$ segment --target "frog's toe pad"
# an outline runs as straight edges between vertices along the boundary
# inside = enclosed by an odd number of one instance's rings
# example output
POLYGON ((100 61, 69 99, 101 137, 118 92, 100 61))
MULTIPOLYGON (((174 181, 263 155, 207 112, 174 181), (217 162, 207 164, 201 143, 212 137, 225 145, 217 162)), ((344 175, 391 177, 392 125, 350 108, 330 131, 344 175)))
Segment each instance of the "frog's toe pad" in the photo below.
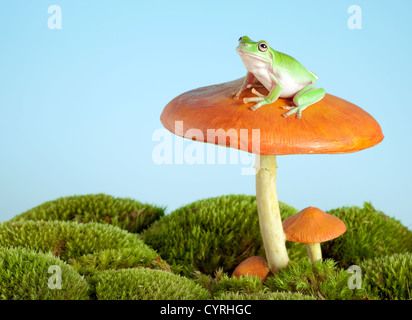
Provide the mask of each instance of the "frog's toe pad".
POLYGON ((255 95, 259 97, 263 97, 262 98, 266 96, 264 95, 259 92, 254 88, 252 88, 251 92, 255 95))
POLYGON ((282 107, 285 109, 289 110, 288 112, 282 115, 282 116, 287 117, 290 115, 297 113, 297 118, 300 119, 301 115, 300 107, 282 107))

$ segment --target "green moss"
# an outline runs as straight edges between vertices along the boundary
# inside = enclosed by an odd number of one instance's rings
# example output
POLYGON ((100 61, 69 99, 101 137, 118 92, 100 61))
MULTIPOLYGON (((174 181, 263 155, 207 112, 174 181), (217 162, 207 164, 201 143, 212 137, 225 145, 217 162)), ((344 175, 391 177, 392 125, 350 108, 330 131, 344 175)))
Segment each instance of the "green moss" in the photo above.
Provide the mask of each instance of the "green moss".
POLYGON ((229 292, 225 292, 215 296, 215 300, 317 300, 313 297, 297 293, 277 292, 262 292, 254 293, 246 294, 248 293, 229 292))
POLYGON ((214 279, 210 275, 206 275, 196 271, 195 277, 195 281, 211 292, 215 300, 315 300, 314 297, 292 292, 293 293, 285 292, 271 292, 267 286, 265 286, 261 279, 255 276, 245 276, 237 278, 237 277, 232 278, 230 277, 220 269, 216 271, 214 279))
POLYGON ((75 221, 80 223, 91 222, 97 222, 107 224, 111 224, 133 233, 139 233, 159 218, 164 215, 164 208, 162 208, 138 202, 129 198, 117 198, 104 194, 90 194, 88 195, 83 195, 64 197, 51 201, 46 202, 15 217, 12 221, 36 220, 52 220, 75 221))
MULTIPOLYGON (((368 202, 362 207, 346 207, 328 211, 344 221, 348 232, 335 240, 322 243, 323 261, 312 265, 308 259, 305 244, 286 242, 291 261, 288 267, 275 274, 269 276, 264 283, 258 277, 248 276, 234 279, 229 276, 240 262, 251 256, 264 254, 258 219, 255 196, 232 195, 200 200, 178 209, 166 216, 154 207, 148 206, 139 211, 137 203, 129 199, 117 199, 101 194, 62 198, 46 203, 23 214, 8 222, 0 223, 0 299, 87 299, 91 296, 100 299, 174 299, 275 300, 328 299, 333 300, 348 299, 411 299, 412 283, 412 233, 398 221, 376 210, 368 202), (63 286, 61 290, 48 289, 47 280, 52 276, 47 271, 52 264, 61 267, 63 274, 63 286), (346 270, 351 265, 359 265, 362 269, 362 289, 350 289, 347 284, 352 274, 346 270), (135 233, 156 221, 139 236, 135 233), (184 277, 163 270, 181 273, 184 277), (86 283, 82 275, 86 276, 91 285, 86 283), (168 265, 155 250, 172 265, 168 265)), ((280 202, 282 220, 294 214, 299 210, 280 202)))
POLYGON ((412 252, 412 232, 395 219, 387 216, 380 211, 376 210, 370 203, 365 203, 363 208, 357 207, 345 207, 328 211, 328 213, 333 214, 345 222, 347 228, 347 232, 336 239, 326 242, 322 244, 322 250, 324 258, 331 258, 339 263, 340 266, 347 268, 351 265, 358 264, 364 259, 384 256, 396 253, 412 252))
POLYGON ((226 273, 221 278, 216 281, 213 288, 213 292, 215 296, 219 295, 226 292, 235 292, 249 294, 253 294, 262 293, 268 289, 263 284, 260 278, 256 276, 248 276, 248 275, 237 278, 237 277, 230 278, 226 273))
POLYGON ((291 262, 288 267, 275 274, 268 277, 265 283, 272 291, 282 291, 299 293, 316 297, 317 299, 336 300, 340 300, 363 299, 367 297, 365 289, 350 289, 348 285, 348 281, 352 274, 342 269, 337 268, 335 262, 331 260, 319 261, 312 265, 309 259, 303 259, 298 262, 291 262))
POLYGON ((149 248, 142 245, 138 247, 119 249, 111 249, 100 251, 96 253, 88 254, 75 258, 69 259, 69 264, 73 266, 80 274, 88 276, 95 274, 97 272, 105 270, 112 270, 141 267, 146 267, 170 271, 169 265, 159 257, 156 252, 149 248))
POLYGON ((85 280, 72 268, 58 258, 53 257, 51 253, 40 253, 22 248, 20 249, 12 248, 0 248, 0 300, 78 300, 89 299, 89 286, 85 280), (59 267, 61 272, 61 289, 56 288, 54 289, 49 288, 49 279, 51 285, 57 285, 56 277, 58 272, 55 266, 59 267), (48 272, 51 266, 50 273, 48 272))
POLYGON ((92 278, 91 282, 95 288, 95 295, 97 299, 102 300, 205 300, 210 298, 210 293, 192 280, 167 272, 158 270, 154 270, 146 268, 137 268, 135 269, 111 270, 101 272, 92 278))
POLYGON ((56 221, 25 221, 23 222, 5 222, 0 224, 0 247, 20 247, 37 250, 43 252, 50 252, 54 255, 66 261, 70 259, 79 271, 87 273, 92 273, 94 268, 100 270, 106 268, 115 268, 128 265, 137 266, 137 265, 153 267, 153 261, 157 261, 158 255, 155 251, 143 243, 136 234, 129 233, 114 226, 95 223, 91 223, 79 224, 74 222, 56 221), (123 261, 115 261, 120 258, 123 261))
MULTIPOLYGON (((264 255, 264 251, 259 226, 256 201, 255 196, 237 195, 229 195, 219 197, 200 200, 178 209, 157 221, 143 233, 144 241, 158 251, 168 263, 184 266, 182 272, 190 277, 194 270, 199 270, 203 273, 212 274, 221 266, 225 272, 230 272, 243 260, 254 255, 264 255)), ((306 246, 298 246, 294 243, 288 242, 289 251, 291 260, 306 256, 306 246)), ((283 203, 280 203, 281 214, 283 219, 297 212, 297 210, 283 203)))
POLYGON ((404 253, 402 254, 397 254, 365 260, 361 262, 360 266, 362 271, 362 286, 364 286, 368 292, 383 299, 401 299, 412 300, 412 253, 404 253))

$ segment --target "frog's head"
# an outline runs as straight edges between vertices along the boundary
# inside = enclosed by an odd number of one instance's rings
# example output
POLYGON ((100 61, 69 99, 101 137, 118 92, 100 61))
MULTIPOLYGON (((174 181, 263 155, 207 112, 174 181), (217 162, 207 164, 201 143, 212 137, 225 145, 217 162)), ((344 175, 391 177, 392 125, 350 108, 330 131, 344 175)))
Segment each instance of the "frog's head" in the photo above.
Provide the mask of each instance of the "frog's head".
POLYGON ((236 49, 237 53, 242 57, 246 56, 256 58, 260 60, 267 61, 267 62, 271 61, 271 55, 270 48, 267 42, 265 41, 254 42, 247 36, 243 36, 239 38, 239 44, 237 48, 236 49))

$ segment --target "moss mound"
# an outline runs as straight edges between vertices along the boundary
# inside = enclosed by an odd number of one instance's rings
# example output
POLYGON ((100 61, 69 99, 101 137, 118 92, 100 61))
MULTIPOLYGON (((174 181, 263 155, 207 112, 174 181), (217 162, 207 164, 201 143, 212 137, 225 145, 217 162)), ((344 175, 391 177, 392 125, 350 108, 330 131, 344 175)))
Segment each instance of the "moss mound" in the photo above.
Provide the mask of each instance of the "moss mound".
MULTIPOLYGON (((264 251, 259 226, 256 200, 256 196, 236 195, 226 195, 197 201, 180 208, 168 215, 157 221, 143 233, 143 240, 159 252, 164 259, 170 263, 184 266, 182 272, 190 277, 195 269, 207 274, 213 274, 220 266, 225 271, 232 271, 243 260, 254 255, 263 255, 264 251)), ((304 245, 287 242, 291 260, 293 260, 306 255, 306 249, 304 245)), ((283 219, 297 212, 297 210, 283 203, 280 203, 281 214, 283 219)))
POLYGON ((156 252, 149 248, 144 246, 136 247, 120 249, 109 249, 90 254, 83 255, 77 258, 69 259, 69 264, 73 266, 74 269, 83 275, 90 276, 104 270, 113 270, 133 268, 141 267, 145 267, 170 271, 170 268, 168 264, 158 256, 156 252))
POLYGON ((110 225, 105 225, 97 223, 91 223, 79 224, 74 222, 56 221, 25 221, 23 222, 5 222, 0 224, 0 247, 21 247, 36 250, 43 252, 49 252, 65 261, 73 262, 77 269, 86 273, 92 273, 94 268, 100 270, 104 268, 115 268, 120 265, 124 266, 130 263, 133 267, 138 266, 149 266, 154 267, 153 263, 158 261, 159 256, 154 250, 145 245, 143 241, 139 239, 137 235, 110 225), (122 258, 122 261, 115 262, 116 258, 122 258), (130 257, 133 253, 134 257, 130 257))
POLYGON ((234 292, 248 294, 255 294, 262 293, 268 290, 263 284, 260 278, 253 276, 247 276, 236 278, 237 277, 231 278, 225 273, 222 277, 218 278, 214 285, 213 290, 214 295, 217 296, 224 293, 229 292, 234 292))
POLYGON ((397 254, 365 260, 360 264, 362 271, 362 284, 366 289, 369 292, 383 299, 393 299, 412 300, 412 253, 404 253, 402 254, 397 254))
POLYGON ((370 203, 365 203, 363 208, 357 207, 345 207, 328 211, 328 213, 333 214, 345 222, 348 231, 340 237, 322 244, 322 251, 325 258, 331 258, 339 263, 340 266, 347 268, 351 265, 357 265, 364 259, 379 257, 396 253, 412 252, 412 232, 396 220, 375 209, 370 203))
POLYGON ((264 285, 259 277, 246 275, 241 277, 235 277, 231 278, 227 273, 224 273, 222 268, 216 270, 214 277, 210 275, 204 274, 197 270, 194 274, 194 281, 212 293, 213 297, 218 297, 225 294, 232 293, 236 293, 248 295, 259 294, 268 291, 268 288, 264 285))
POLYGON ((368 298, 365 289, 350 289, 348 285, 348 281, 352 274, 343 269, 337 268, 335 262, 331 260, 319 261, 312 265, 309 259, 303 259, 297 263, 292 261, 289 266, 283 270, 273 275, 268 277, 265 283, 271 291, 282 291, 300 293, 306 295, 313 296, 321 300, 355 300, 368 298))
POLYGON ((95 295, 98 300, 205 300, 211 298, 210 293, 192 280, 184 277, 163 271, 144 268, 138 268, 134 269, 110 270, 101 272, 92 278, 91 282, 94 286, 95 290, 95 295))
POLYGON ((72 268, 58 258, 53 257, 51 253, 40 253, 22 248, 23 249, 16 249, 0 248, 0 277, 1 281, 0 292, 0 300, 84 300, 89 299, 89 286, 85 280, 72 268), (55 288, 58 283, 56 279, 57 273, 56 266, 61 270, 61 289, 55 288), (55 289, 49 288, 49 280, 50 286, 55 289), (48 272, 51 266, 50 273, 48 272))
POLYGON ((225 292, 215 297, 215 300, 317 300, 313 297, 297 293, 277 292, 263 292, 247 294, 248 293, 229 292, 225 292))
MULTIPOLYGON (((16 217, 11 221, 0 223, 0 299, 85 299, 94 298, 104 300, 130 299, 161 300, 213 299, 220 300, 300 300, 411 299, 412 287, 412 232, 396 220, 373 208, 371 204, 365 202, 364 207, 345 207, 328 211, 344 221, 348 231, 339 238, 322 244, 323 260, 312 265, 308 258, 305 245, 286 241, 290 262, 288 267, 262 281, 258 277, 250 276, 229 278, 237 265, 248 257, 258 255, 265 256, 260 231, 255 196, 230 195, 200 200, 184 206, 164 217, 164 210, 153 206, 143 205, 130 199, 119 199, 102 194, 61 198, 48 202, 16 217), (362 289, 350 289, 348 284, 353 274, 346 269, 352 265, 359 265, 362 270, 362 289), (47 282, 53 274, 48 272, 50 266, 58 266, 62 271, 62 289, 50 289, 47 282), (135 233, 143 230, 141 237, 135 233), (173 274, 170 270, 185 276, 173 274)), ((296 213, 297 209, 280 202, 282 220, 296 213)))
POLYGON ((117 198, 104 194, 91 194, 87 195, 83 195, 64 197, 51 201, 46 202, 13 218, 12 221, 36 220, 51 220, 74 221, 81 223, 90 222, 97 222, 107 224, 111 224, 133 233, 138 233, 149 226, 156 220, 164 215, 164 208, 162 208, 146 204, 127 198, 117 198))

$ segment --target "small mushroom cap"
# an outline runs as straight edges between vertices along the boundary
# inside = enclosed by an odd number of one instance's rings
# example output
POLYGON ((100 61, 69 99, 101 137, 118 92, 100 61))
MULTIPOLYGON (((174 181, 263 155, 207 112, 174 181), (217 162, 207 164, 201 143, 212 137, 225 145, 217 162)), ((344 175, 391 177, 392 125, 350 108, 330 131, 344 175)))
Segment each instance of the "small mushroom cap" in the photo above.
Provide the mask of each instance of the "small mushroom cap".
POLYGON ((257 276, 263 281, 265 280, 269 272, 269 268, 267 266, 266 261, 264 258, 257 256, 253 256, 246 259, 239 264, 235 269, 232 274, 232 278, 235 277, 239 277, 247 275, 252 276, 257 276))
POLYGON ((346 232, 346 226, 344 222, 335 216, 328 214, 317 208, 313 207, 308 207, 294 215, 287 218, 283 221, 283 227, 287 241, 303 243, 319 243, 334 239, 346 232))
MULTIPOLYGON (((290 99, 279 99, 270 105, 265 105, 254 111, 249 109, 255 102, 244 104, 243 97, 256 97, 249 89, 245 90, 238 100, 233 100, 233 93, 243 84, 243 78, 230 82, 200 88, 186 92, 175 98, 167 104, 162 113, 160 120, 166 129, 179 136, 198 141, 230 147, 257 154, 270 155, 303 154, 333 154, 355 152, 374 146, 384 139, 380 126, 371 115, 359 107, 347 101, 327 93, 323 99, 304 110, 302 114, 302 119, 297 119, 292 115, 286 118, 281 115, 288 111, 281 107, 293 105, 290 99), (183 130, 176 130, 175 121, 183 121, 183 130), (197 129, 203 136, 193 136, 193 129, 197 129), (215 135, 208 136, 208 130, 216 130, 215 135), (258 136, 252 134, 257 128, 260 132, 258 136)), ((264 88, 256 88, 260 93, 265 95, 269 92, 264 88)))

